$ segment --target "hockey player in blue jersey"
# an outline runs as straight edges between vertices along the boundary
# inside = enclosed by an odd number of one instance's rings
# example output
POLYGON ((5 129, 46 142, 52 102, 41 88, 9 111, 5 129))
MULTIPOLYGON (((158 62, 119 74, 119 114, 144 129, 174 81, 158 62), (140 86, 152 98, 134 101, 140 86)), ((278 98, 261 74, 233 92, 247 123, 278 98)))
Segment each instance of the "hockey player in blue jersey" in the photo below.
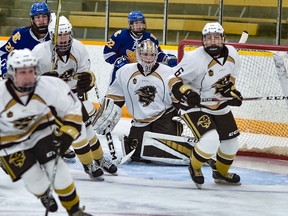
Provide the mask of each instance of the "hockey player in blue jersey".
POLYGON ((1 69, 2 73, 0 75, 3 79, 7 73, 6 62, 8 54, 15 49, 20 49, 27 48, 31 50, 39 43, 50 40, 48 32, 48 26, 50 18, 50 10, 47 4, 43 2, 38 3, 34 3, 31 7, 30 13, 31 21, 31 25, 27 27, 22 28, 18 28, 14 30, 12 35, 9 39, 0 49, 1 65, 1 69))
POLYGON ((158 39, 151 33, 146 31, 146 23, 144 15, 141 11, 131 11, 128 16, 128 24, 129 28, 125 29, 119 30, 112 35, 105 46, 103 52, 105 61, 109 63, 114 65, 112 74, 111 83, 115 80, 116 75, 116 71, 124 65, 128 63, 136 62, 136 48, 139 43, 144 40, 149 39, 153 42, 158 46, 158 55, 157 62, 161 62, 171 67, 177 66, 177 60, 176 56, 169 54, 165 54, 161 49, 159 45, 158 39))

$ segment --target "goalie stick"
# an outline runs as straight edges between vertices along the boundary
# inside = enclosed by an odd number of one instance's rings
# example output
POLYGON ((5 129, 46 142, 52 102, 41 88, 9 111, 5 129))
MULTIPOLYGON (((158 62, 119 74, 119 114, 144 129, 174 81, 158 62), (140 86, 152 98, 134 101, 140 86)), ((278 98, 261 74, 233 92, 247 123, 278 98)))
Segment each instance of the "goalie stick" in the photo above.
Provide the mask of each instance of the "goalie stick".
MULTIPOLYGON (((105 133, 105 137, 107 141, 107 146, 108 144, 109 151, 111 155, 112 161, 117 163, 115 164, 118 164, 122 162, 118 160, 117 161, 117 157, 115 147, 113 140, 112 135, 110 131, 109 131, 105 133)), ((97 85, 95 82, 95 86, 94 88, 96 96, 99 101, 100 97, 97 85)), ((98 101, 100 105, 102 104, 98 101)))

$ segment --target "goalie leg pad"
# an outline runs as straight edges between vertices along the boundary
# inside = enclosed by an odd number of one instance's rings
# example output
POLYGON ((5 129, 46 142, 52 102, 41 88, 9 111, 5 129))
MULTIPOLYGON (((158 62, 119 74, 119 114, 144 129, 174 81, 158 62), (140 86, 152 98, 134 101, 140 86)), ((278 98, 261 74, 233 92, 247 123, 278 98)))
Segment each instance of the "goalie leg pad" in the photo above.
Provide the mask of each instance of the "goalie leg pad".
POLYGON ((190 137, 186 137, 163 134, 151 132, 146 131, 144 134, 142 146, 141 151, 141 158, 152 161, 160 162, 169 164, 184 165, 188 165, 190 160, 189 160, 194 144, 194 139, 190 137))

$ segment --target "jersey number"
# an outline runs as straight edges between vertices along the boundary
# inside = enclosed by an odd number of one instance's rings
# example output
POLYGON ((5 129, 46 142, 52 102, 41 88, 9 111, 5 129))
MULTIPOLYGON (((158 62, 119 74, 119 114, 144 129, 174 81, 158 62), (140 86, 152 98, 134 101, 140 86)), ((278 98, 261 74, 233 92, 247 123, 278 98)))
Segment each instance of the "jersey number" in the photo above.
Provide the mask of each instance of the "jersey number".
POLYGON ((184 70, 182 67, 178 69, 174 74, 177 78, 184 70))

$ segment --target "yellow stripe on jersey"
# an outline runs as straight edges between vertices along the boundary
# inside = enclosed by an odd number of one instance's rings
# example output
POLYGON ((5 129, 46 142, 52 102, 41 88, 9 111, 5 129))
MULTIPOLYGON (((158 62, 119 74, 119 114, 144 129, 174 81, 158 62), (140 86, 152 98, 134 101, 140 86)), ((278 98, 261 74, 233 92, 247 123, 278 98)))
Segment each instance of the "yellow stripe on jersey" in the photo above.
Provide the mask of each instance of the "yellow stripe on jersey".
POLYGON ((177 83, 180 82, 182 82, 182 79, 178 77, 174 77, 170 79, 168 83, 169 88, 172 89, 172 86, 177 83))
POLYGON ((163 115, 166 111, 166 110, 163 111, 149 118, 143 119, 135 119, 134 118, 135 122, 145 123, 149 123, 153 121, 158 118, 158 117, 163 115))
POLYGON ((44 123, 48 123, 50 121, 54 120, 54 117, 52 113, 50 112, 38 119, 38 121, 34 122, 33 126, 27 131, 25 133, 13 135, 1 136, 1 140, 2 144, 13 142, 17 142, 22 140, 25 137, 33 133, 36 128, 40 125, 44 123))
POLYGON ((73 114, 67 114, 69 115, 65 115, 63 119, 65 121, 73 122, 74 123, 78 124, 82 124, 82 117, 81 115, 73 114))
POLYGON ((114 95, 110 94, 107 94, 106 97, 114 100, 115 101, 119 102, 120 101, 125 101, 125 97, 123 96, 114 95))

